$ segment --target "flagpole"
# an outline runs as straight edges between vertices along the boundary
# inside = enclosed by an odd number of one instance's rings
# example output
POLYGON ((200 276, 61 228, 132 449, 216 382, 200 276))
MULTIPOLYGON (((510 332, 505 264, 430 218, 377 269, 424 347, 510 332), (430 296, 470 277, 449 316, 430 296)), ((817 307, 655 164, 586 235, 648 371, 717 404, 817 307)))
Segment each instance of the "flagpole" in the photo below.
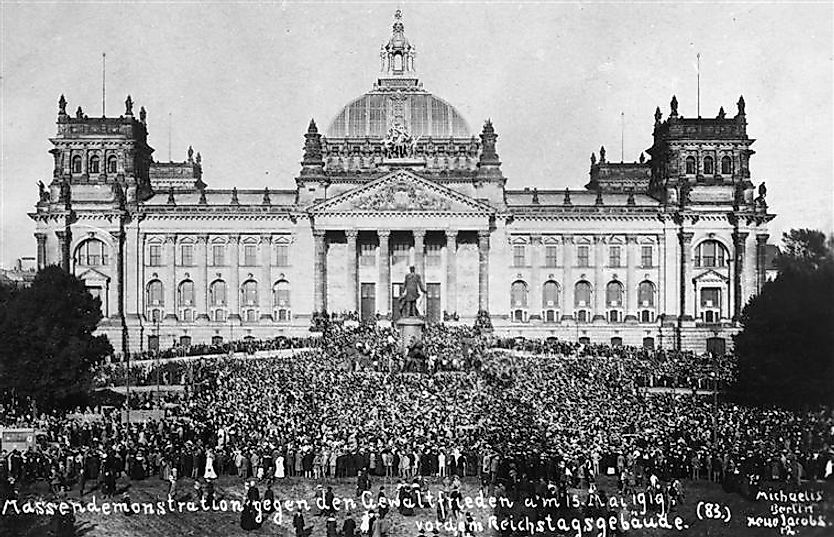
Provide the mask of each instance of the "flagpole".
POLYGON ((701 117, 700 110, 700 59, 702 53, 698 52, 696 58, 697 56, 697 117, 699 118, 701 117))
POLYGON ((106 54, 102 51, 102 117, 105 117, 106 87, 106 54))

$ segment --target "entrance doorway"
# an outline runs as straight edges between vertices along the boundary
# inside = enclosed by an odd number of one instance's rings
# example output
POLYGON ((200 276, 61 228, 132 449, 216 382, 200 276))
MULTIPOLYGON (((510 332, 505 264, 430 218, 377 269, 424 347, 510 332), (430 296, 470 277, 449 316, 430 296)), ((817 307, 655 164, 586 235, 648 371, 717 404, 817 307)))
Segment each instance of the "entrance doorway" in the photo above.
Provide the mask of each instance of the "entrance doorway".
POLYGON ((361 321, 367 321, 372 320, 375 316, 376 308, 375 287, 375 283, 361 283, 361 321))
POLYGON ((721 356, 725 354, 726 348, 726 343, 724 338, 718 337, 711 337, 706 340, 706 347, 708 352, 715 356, 721 356))
POLYGON ((441 320, 441 283, 428 283, 426 286, 426 310, 425 315, 427 323, 439 323, 441 320))
POLYGON ((400 317, 400 303, 399 299, 403 292, 404 286, 400 283, 393 283, 391 291, 391 305, 392 321, 397 321, 400 317))

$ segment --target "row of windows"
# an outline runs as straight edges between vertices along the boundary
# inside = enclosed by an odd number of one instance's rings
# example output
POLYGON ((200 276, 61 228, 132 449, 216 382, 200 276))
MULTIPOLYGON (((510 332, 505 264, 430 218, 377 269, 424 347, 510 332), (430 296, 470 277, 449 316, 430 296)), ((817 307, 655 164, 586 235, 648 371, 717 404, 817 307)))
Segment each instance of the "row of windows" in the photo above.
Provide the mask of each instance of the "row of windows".
MULTIPOLYGON (((656 318, 655 312, 650 309, 643 309, 638 312, 638 322, 643 323, 651 323, 655 322, 656 318)), ((620 323, 624 322, 624 315, 622 310, 611 310, 606 313, 606 320, 610 323, 620 323)), ((587 309, 580 309, 575 311, 575 318, 578 323, 586 323, 591 322, 592 318, 591 311, 587 309)), ((543 310, 542 320, 546 323, 552 323, 559 322, 558 312, 553 309, 543 310)), ((526 322, 529 320, 527 310, 516 309, 512 311, 512 320, 518 322, 526 322)))
MULTIPOLYGON (((92 174, 97 174, 101 173, 101 160, 99 156, 94 155, 89 158, 87 170, 87 173, 92 174)), ((83 172, 83 160, 81 156, 75 155, 71 161, 71 173, 75 174, 79 174, 83 172)), ((118 163, 116 156, 110 156, 107 161, 106 173, 117 173, 118 163)))
MULTIPOLYGON (((559 284, 552 280, 543 283, 542 292, 542 308, 559 308, 561 291, 559 284)), ((525 281, 519 280, 512 284, 510 294, 512 308, 528 308, 529 286, 525 281)), ((622 283, 618 281, 612 281, 606 285, 606 307, 624 307, 624 298, 625 292, 622 283)), ((574 290, 574 306, 579 308, 591 306, 592 285, 585 280, 575 283, 574 290)), ((655 307, 656 286, 649 281, 642 281, 638 287, 638 306, 651 308, 655 307)))
MULTIPOLYGON (((363 243, 359 245, 359 252, 360 264, 363 266, 372 266, 376 264, 377 255, 377 245, 369 243, 363 243)), ((441 254, 443 245, 435 243, 430 243, 425 245, 424 259, 427 266, 440 266, 442 262, 441 254)), ((411 246, 404 243, 396 243, 391 245, 392 262, 395 264, 409 262, 409 254, 411 246)))
MULTIPOLYGON (((703 175, 715 175, 715 160, 710 156, 706 156, 702 158, 703 175)), ((733 159, 729 156, 723 156, 720 162, 721 174, 724 175, 731 175, 733 172, 733 159)), ((686 175, 694 175, 698 173, 697 168, 697 159, 693 156, 688 156, 685 161, 686 175)))
MULTIPOLYGON (((608 259, 608 266, 613 267, 624 267, 623 250, 623 246, 609 246, 608 259)), ((523 245, 514 245, 513 250, 513 267, 523 267, 527 266, 527 246, 523 245)), ((590 246, 586 245, 578 245, 576 252, 577 254, 576 265, 580 267, 590 267, 590 246)), ((558 263, 557 246, 545 246, 544 267, 557 267, 558 263)), ((649 268, 653 266, 653 246, 644 244, 641 248, 641 267, 645 268, 649 268)))
MULTIPOLYGON (((290 265, 289 246, 281 244, 274 247, 272 259, 274 266, 285 267, 290 265)), ((246 244, 243 249, 242 266, 259 266, 258 246, 246 244)), ((211 266, 226 266, 226 245, 212 245, 209 260, 211 266)), ((180 249, 180 266, 195 266, 194 245, 190 244, 181 244, 180 249)), ((162 244, 151 244, 148 249, 148 266, 163 266, 162 251, 162 244)))
MULTIPOLYGON (((215 280, 209 287, 209 307, 219 307, 227 305, 227 283, 223 280, 215 280)), ((195 289, 193 280, 185 280, 177 287, 177 307, 189 307, 195 305, 195 289)), ((255 306, 259 305, 258 286, 256 280, 246 280, 240 287, 241 306, 255 306)), ((280 280, 273 285, 273 305, 277 307, 290 307, 290 286, 288 280, 280 280)), ((165 305, 164 292, 164 284, 159 280, 153 280, 147 284, 147 304, 151 307, 165 305)))

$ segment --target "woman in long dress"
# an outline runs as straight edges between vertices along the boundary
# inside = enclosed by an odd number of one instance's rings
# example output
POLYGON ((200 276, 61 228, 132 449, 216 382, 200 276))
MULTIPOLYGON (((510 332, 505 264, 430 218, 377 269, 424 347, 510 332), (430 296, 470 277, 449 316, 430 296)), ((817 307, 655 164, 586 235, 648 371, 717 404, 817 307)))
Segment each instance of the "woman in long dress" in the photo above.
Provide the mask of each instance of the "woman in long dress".
POLYGON ((214 469, 214 455, 213 451, 209 450, 206 454, 206 463, 204 472, 203 477, 207 480, 212 480, 217 479, 217 475, 214 469))
POLYGON ((285 479, 285 472, 284 459, 283 455, 279 454, 275 461, 275 465, 274 478, 279 479, 285 479))

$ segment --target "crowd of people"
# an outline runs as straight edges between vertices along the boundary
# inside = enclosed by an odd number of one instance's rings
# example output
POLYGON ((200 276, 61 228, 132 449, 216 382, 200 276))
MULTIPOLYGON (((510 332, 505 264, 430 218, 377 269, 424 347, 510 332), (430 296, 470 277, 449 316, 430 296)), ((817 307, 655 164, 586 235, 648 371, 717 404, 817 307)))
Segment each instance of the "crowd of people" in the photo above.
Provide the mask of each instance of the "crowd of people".
MULTIPOLYGON (((643 388, 665 378, 682 379, 690 387, 708 379, 726 381, 734 374, 733 359, 675 352, 540 340, 497 340, 467 327, 427 326, 422 346, 402 353, 396 331, 374 324, 331 323, 323 326, 324 334, 291 352, 241 357, 209 355, 192 361, 152 364, 134 373, 131 382, 153 384, 159 374, 165 384, 186 385, 157 399, 166 408, 166 419, 127 424, 119 411, 99 418, 40 415, 20 403, 2 408, 2 425, 31 426, 44 433, 42 449, 28 452, 1 452, 0 498, 24 482, 43 477, 53 486, 79 485, 79 495, 91 481, 110 495, 113 475, 124 474, 135 480, 155 475, 169 483, 169 495, 176 495, 183 477, 206 484, 225 474, 248 482, 271 483, 291 478, 359 480, 378 476, 407 483, 424 478, 479 477, 486 486, 517 492, 553 485, 555 491, 581 486, 593 492, 600 475, 614 476, 622 493, 663 482, 671 485, 684 479, 709 479, 727 484, 730 475, 755 480, 831 479, 834 469, 834 411, 828 408, 802 412, 737 406, 712 394, 652 392, 643 388)), ((113 364, 99 371, 101 383, 124 383, 126 370, 113 364)))

